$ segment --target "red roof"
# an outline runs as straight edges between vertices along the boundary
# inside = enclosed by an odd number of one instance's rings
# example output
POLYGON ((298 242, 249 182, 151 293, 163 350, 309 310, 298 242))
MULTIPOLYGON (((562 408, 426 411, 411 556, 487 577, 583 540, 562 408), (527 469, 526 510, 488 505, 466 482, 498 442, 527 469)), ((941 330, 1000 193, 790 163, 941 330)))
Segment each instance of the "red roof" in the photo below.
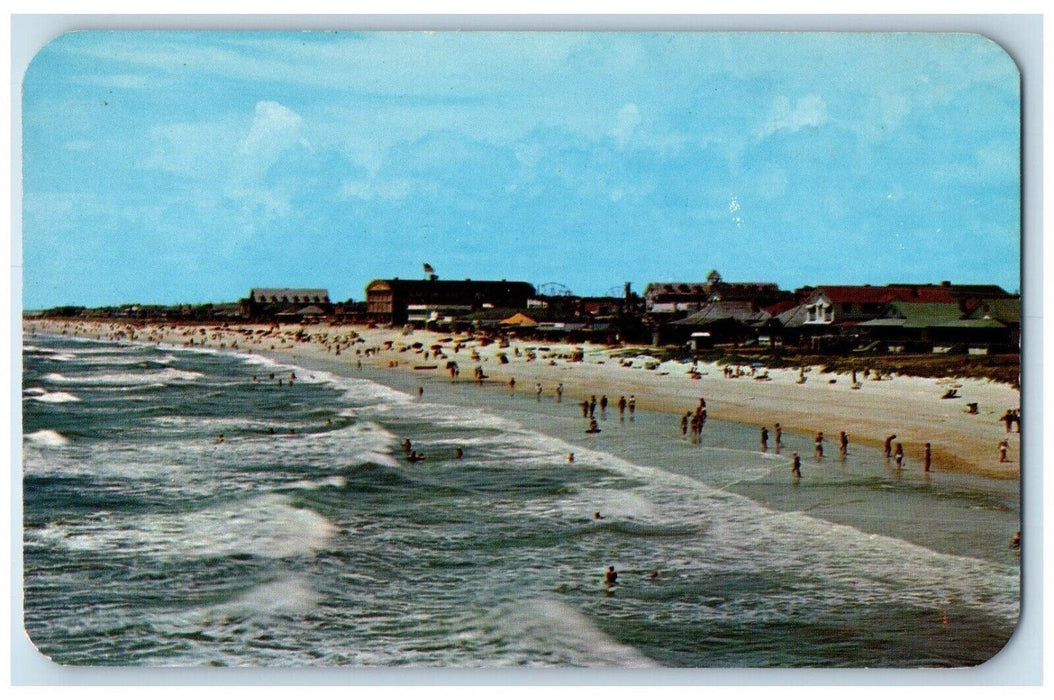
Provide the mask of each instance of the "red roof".
POLYGON ((833 303, 882 304, 892 301, 898 301, 922 303, 954 303, 955 299, 947 289, 938 286, 926 285, 903 285, 876 287, 872 286, 847 286, 824 286, 816 288, 814 295, 823 294, 833 303))
POLYGON ((763 308, 764 311, 773 316, 776 316, 800 304, 795 300, 785 300, 763 308))

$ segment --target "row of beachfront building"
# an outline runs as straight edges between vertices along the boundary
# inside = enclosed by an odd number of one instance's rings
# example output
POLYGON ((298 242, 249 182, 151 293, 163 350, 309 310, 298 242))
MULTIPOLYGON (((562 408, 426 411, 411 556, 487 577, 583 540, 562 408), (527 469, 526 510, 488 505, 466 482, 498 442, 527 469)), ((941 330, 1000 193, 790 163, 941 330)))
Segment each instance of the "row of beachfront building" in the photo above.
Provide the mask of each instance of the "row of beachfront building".
MULTIPOLYGON (((639 296, 626 284, 620 296, 589 297, 539 292, 533 285, 520 281, 440 280, 433 274, 425 279, 383 279, 371 281, 365 289, 365 303, 338 310, 359 322, 399 326, 407 325, 454 331, 472 330, 553 339, 646 342, 654 344, 690 344, 697 348, 729 343, 796 346, 818 351, 860 351, 1017 352, 1020 341, 1020 297, 994 285, 936 284, 824 285, 788 291, 768 282, 727 282, 714 270, 701 282, 651 282, 639 296)), ((246 318, 321 318, 338 313, 325 290, 253 289, 240 306, 246 318)))
MULTIPOLYGON (((505 334, 542 339, 647 342, 657 345, 688 344, 698 349, 720 344, 790 346, 820 352, 874 351, 879 352, 1017 352, 1020 344, 1021 299, 996 285, 934 284, 824 285, 788 291, 768 282, 727 282, 714 270, 701 282, 651 282, 637 295, 627 282, 620 296, 584 297, 547 289, 543 293, 527 282, 502 280, 442 280, 432 273, 425 279, 377 279, 366 285, 364 302, 332 302, 327 289, 255 288, 239 303, 194 307, 195 321, 262 321, 309 323, 326 320, 505 334)), ((115 314, 139 318, 158 316, 178 320, 172 309, 123 308, 115 314)))

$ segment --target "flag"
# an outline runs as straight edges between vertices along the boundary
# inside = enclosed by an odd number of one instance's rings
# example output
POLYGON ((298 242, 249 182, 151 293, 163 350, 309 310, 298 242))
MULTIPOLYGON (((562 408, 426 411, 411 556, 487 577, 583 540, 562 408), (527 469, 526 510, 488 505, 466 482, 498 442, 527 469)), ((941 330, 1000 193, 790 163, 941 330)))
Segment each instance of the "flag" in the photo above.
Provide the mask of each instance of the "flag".
POLYGON ((435 272, 434 268, 429 264, 424 262, 423 266, 424 272, 428 274, 431 274, 435 272))

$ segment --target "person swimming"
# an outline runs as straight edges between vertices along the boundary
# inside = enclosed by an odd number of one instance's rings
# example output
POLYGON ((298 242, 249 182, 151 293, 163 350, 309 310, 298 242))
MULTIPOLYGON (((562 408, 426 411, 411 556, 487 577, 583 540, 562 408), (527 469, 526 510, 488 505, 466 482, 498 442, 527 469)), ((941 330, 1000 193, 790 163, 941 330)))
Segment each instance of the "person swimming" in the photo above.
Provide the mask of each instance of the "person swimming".
POLYGON ((605 585, 610 588, 617 585, 617 581, 618 575, 616 571, 614 566, 609 566, 605 574, 605 585))
POLYGON ((595 512, 593 516, 594 520, 600 520, 604 519, 604 518, 598 510, 597 512, 595 512))

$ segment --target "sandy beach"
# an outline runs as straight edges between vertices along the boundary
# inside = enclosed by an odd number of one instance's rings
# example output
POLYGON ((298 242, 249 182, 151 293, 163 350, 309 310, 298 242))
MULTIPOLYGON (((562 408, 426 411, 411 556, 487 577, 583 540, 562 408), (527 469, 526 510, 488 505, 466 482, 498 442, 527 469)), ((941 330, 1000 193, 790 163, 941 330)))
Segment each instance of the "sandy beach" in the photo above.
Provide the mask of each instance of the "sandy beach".
POLYGON ((476 366, 486 374, 485 385, 507 392, 512 378, 517 392, 534 393, 539 383, 545 396, 552 396, 562 383, 564 400, 577 403, 593 395, 606 395, 613 406, 620 396, 634 396, 639 409, 671 413, 672 426, 704 396, 710 418, 770 428, 778 421, 785 431, 811 435, 823 431, 829 452, 837 449, 838 431, 847 431, 851 443, 878 446, 892 433, 904 445, 905 469, 922 470, 923 444, 932 443, 932 470, 960 472, 1001 479, 1020 478, 1019 434, 1008 434, 1000 418, 1008 408, 1020 408, 1020 391, 1006 384, 974 379, 936 379, 891 375, 878 380, 861 378, 857 389, 847 374, 822 373, 818 367, 806 368, 803 383, 797 370, 757 368, 733 379, 725 376, 723 366, 698 362, 693 375, 690 364, 671 361, 658 363, 645 348, 514 340, 506 348, 494 343, 483 346, 468 335, 454 335, 418 330, 407 336, 401 330, 320 324, 308 325, 234 324, 225 329, 215 326, 46 321, 30 319, 23 322, 24 343, 35 333, 62 334, 102 340, 119 339, 262 354, 307 365, 322 359, 339 360, 353 370, 360 361, 365 366, 421 375, 448 376, 447 362, 455 361, 460 371, 458 382, 473 382, 476 366), (1009 438, 1009 462, 1000 462, 998 444, 1009 438), (957 398, 941 399, 950 387, 957 389, 957 398), (978 413, 967 413, 967 403, 977 402, 978 413), (571 359, 578 350, 582 360, 571 359))

